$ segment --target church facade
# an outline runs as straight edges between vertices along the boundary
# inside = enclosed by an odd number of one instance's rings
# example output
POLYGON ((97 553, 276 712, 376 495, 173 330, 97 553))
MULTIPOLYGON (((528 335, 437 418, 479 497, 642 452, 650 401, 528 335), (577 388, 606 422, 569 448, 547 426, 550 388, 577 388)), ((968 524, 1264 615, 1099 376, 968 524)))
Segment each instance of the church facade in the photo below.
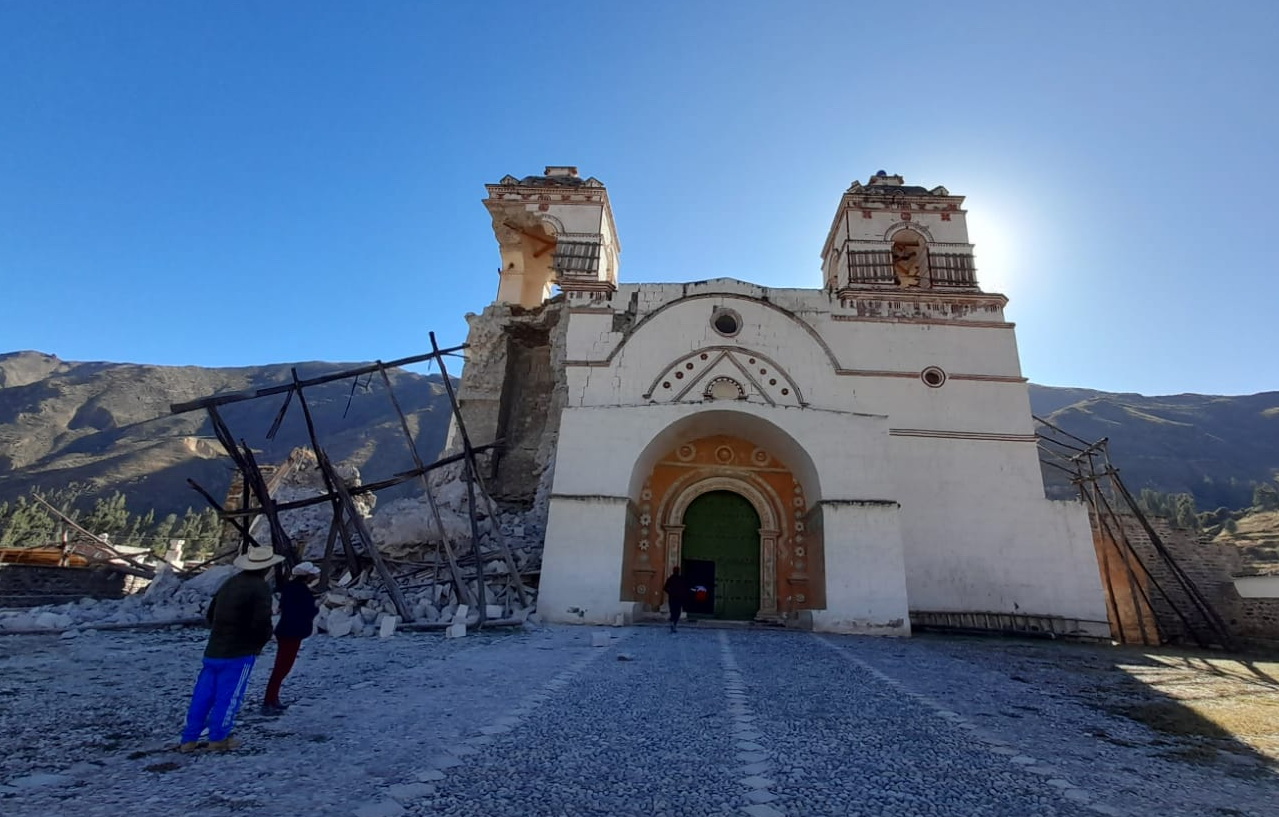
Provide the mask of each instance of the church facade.
POLYGON ((774 622, 836 632, 909 635, 912 621, 958 620, 964 615, 1018 617, 1030 628, 1105 637, 1109 631, 1089 520, 1083 504, 1045 499, 1025 379, 1020 371, 1014 327, 1004 319, 1005 296, 980 290, 961 197, 881 172, 848 188, 838 203, 822 253, 820 288, 767 288, 726 277, 690 283, 621 283, 618 274, 621 249, 604 185, 567 167, 548 167, 543 174, 489 184, 487 200, 501 252, 497 301, 471 320, 470 355, 459 395, 474 439, 502 439, 485 481, 499 499, 545 507, 545 541, 537 609, 547 621, 617 623, 663 607, 663 581, 677 565, 706 594, 689 615, 774 622))

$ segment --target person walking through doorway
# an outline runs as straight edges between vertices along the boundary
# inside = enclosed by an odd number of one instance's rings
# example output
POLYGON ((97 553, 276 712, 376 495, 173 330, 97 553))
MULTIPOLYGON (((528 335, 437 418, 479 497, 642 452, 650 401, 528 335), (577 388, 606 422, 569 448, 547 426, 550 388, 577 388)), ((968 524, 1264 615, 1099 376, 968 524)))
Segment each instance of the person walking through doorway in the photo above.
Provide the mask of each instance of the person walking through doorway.
POLYGON ((291 572, 292 578, 280 587, 280 617, 275 630, 277 648, 274 666, 267 686, 261 712, 269 717, 283 715, 288 706, 280 702, 280 690, 283 682, 292 669, 303 640, 313 634, 313 623, 318 610, 311 588, 322 572, 311 562, 302 562, 294 567, 291 572))
POLYGON ((206 615, 211 631, 204 654, 202 667, 193 692, 178 750, 186 754, 199 748, 198 741, 204 730, 208 728, 209 750, 223 752, 234 750, 239 744, 231 735, 238 711, 242 703, 256 657, 271 638, 272 597, 267 578, 268 570, 285 559, 268 547, 252 547, 233 562, 242 571, 225 582, 211 601, 206 615))
POLYGON ((667 596, 670 615, 670 632, 676 632, 688 591, 687 581, 681 574, 681 568, 675 565, 670 576, 664 584, 664 590, 667 596))

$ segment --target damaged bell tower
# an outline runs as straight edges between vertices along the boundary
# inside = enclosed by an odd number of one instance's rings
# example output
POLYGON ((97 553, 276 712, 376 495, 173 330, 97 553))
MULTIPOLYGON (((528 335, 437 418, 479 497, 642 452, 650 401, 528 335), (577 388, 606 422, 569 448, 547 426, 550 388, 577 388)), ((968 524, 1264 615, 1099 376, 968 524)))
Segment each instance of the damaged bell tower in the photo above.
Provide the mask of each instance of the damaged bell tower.
POLYGON ((468 358, 458 398, 472 437, 499 440, 501 444, 482 461, 486 485, 494 498, 509 508, 529 511, 532 524, 544 526, 560 418, 566 395, 564 375, 566 321, 562 320, 564 309, 609 302, 617 288, 620 249, 606 189, 596 178, 582 178, 574 166, 547 166, 543 176, 508 177, 487 186, 486 208, 490 212, 501 258, 497 298, 481 315, 469 314, 468 358))
POLYGON ((501 255, 500 281, 496 301, 529 309, 540 307, 552 294, 552 287, 558 285, 571 300, 594 297, 593 293, 610 294, 616 290, 619 247, 607 194, 603 184, 593 177, 583 180, 574 166, 547 166, 543 176, 530 176, 519 179, 509 175, 496 184, 486 185, 489 197, 483 202, 490 212, 501 255))

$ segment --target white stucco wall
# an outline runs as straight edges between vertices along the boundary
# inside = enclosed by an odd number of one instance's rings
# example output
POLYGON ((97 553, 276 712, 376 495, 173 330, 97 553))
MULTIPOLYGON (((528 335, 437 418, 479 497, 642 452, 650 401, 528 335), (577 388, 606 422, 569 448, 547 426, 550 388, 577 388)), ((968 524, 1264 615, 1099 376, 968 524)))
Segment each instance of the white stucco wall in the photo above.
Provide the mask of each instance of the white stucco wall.
MULTIPOLYGON (((1106 615, 1087 518, 1081 505, 1044 500, 1026 383, 1021 375, 1013 327, 1003 321, 999 296, 956 297, 938 306, 921 294, 883 295, 888 314, 866 319, 822 290, 770 290, 729 278, 690 284, 627 285, 594 309, 571 309, 567 334, 568 404, 561 427, 554 490, 557 495, 633 497, 646 465, 636 466, 665 428, 660 455, 680 442, 669 428, 691 439, 701 433, 695 416, 725 410, 764 421, 806 452, 821 493, 805 488, 810 500, 826 499, 827 610, 814 615, 815 627, 843 630, 907 632, 906 609, 1040 614, 1105 622, 1106 615), (772 397, 748 388, 747 400, 711 402, 695 388, 679 401, 659 384, 683 373, 680 387, 710 374, 716 355, 724 351, 758 359, 750 373, 772 397), (714 310, 727 308, 741 316, 741 332, 727 338, 710 327, 714 310), (927 366, 940 366, 949 378, 941 388, 928 388, 918 375, 927 366), (787 405, 779 390, 786 383, 795 383, 804 406, 787 405), (895 500, 901 507, 845 505, 859 500, 895 500)), ((569 566, 579 574, 598 560, 571 518, 580 502, 553 500, 547 563, 569 566)), ((617 548, 589 579, 616 594, 620 585, 622 520, 616 515, 617 548)), ((551 592, 556 606, 575 606, 551 592)))
POLYGON ((820 630, 908 634, 906 581, 896 505, 886 498, 894 495, 886 418, 840 412, 734 403, 728 410, 718 403, 571 408, 563 411, 538 610, 550 621, 608 623, 617 612, 631 612, 633 604, 619 601, 626 499, 634 499, 653 462, 684 440, 716 433, 740 434, 757 440, 792 470, 812 495, 822 495, 827 577, 837 564, 838 582, 827 582, 827 607, 813 622, 820 630), (586 618, 568 612, 569 608, 586 608, 586 618))

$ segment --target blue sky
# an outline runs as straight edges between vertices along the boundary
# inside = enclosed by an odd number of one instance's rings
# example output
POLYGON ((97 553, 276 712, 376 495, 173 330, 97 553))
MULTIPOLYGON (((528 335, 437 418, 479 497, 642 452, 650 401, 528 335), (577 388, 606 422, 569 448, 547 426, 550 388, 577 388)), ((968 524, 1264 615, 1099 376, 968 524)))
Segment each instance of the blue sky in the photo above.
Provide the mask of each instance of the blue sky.
POLYGON ((982 285, 1009 295, 1025 372, 1034 382, 1146 393, 1243 393, 1279 389, 1279 246, 1271 237, 1279 220, 1278 3, 1137 3, 595 2, 75 2, 7 0, 0 13, 0 351, 39 349, 67 359, 221 366, 304 360, 392 359, 428 349, 428 329, 448 345, 465 340, 464 312, 481 310, 496 294, 497 249, 482 201, 485 182, 539 172, 546 164, 573 164, 608 185, 621 239, 623 281, 694 280, 726 275, 773 286, 820 287, 819 251, 842 191, 880 168, 966 196, 982 285))

